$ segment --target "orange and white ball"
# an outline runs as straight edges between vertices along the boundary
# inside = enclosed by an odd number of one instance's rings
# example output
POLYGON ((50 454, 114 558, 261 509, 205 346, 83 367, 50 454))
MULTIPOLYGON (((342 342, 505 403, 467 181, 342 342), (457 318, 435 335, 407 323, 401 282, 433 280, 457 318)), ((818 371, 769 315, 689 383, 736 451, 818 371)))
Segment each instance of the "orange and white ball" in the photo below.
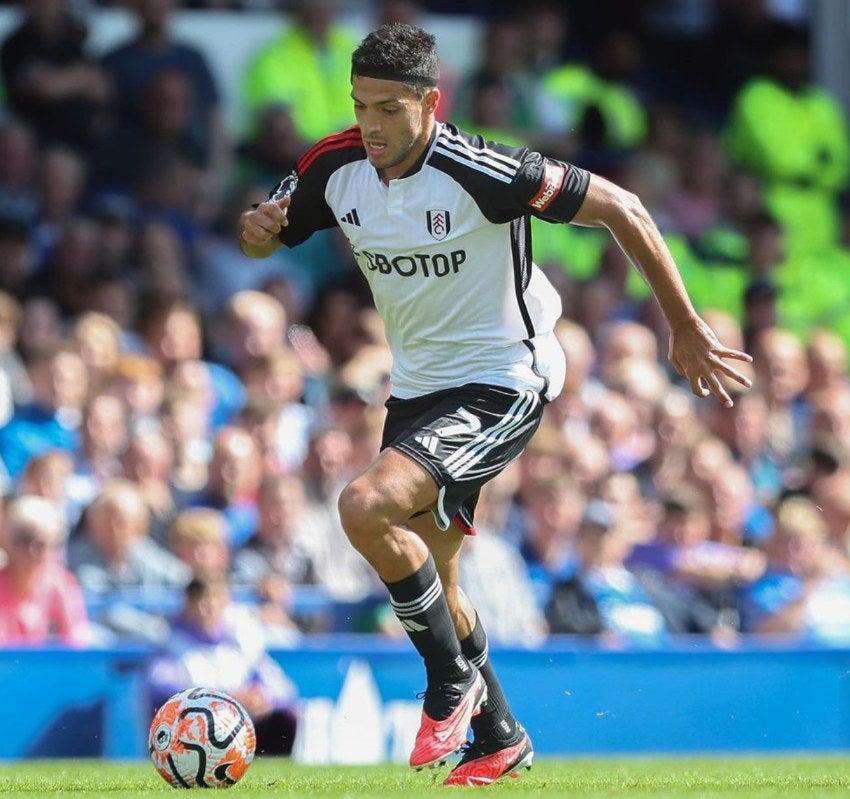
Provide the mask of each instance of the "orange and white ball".
POLYGON ((205 688, 191 688, 175 694, 158 709, 152 721, 149 736, 149 752, 156 769, 165 780, 175 787, 190 788, 194 787, 227 788, 237 783, 244 775, 254 758, 256 743, 254 726, 247 712, 239 702, 224 692, 205 688))

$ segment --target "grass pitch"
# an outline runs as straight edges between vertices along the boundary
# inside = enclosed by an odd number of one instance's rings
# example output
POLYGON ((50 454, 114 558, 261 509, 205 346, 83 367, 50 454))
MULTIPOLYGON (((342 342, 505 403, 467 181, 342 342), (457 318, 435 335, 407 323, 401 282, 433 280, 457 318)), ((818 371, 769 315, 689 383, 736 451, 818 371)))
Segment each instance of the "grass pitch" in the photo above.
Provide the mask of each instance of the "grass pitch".
MULTIPOLYGON (((309 767, 282 760, 256 759, 243 780, 225 795, 234 799, 289 797, 300 799, 412 799, 475 792, 519 799, 546 796, 580 799, 623 798, 681 799, 687 796, 702 799, 765 799, 769 797, 847 797, 850 786, 850 754, 843 756, 816 757, 804 756, 683 758, 539 759, 530 773, 525 771, 519 779, 508 779, 483 789, 447 789, 439 784, 449 770, 414 772, 402 766, 342 767, 309 767)), ((165 783, 147 762, 119 764, 93 760, 24 762, 0 764, 0 795, 11 794, 22 799, 46 799, 55 796, 89 799, 115 799, 184 794, 165 783)))

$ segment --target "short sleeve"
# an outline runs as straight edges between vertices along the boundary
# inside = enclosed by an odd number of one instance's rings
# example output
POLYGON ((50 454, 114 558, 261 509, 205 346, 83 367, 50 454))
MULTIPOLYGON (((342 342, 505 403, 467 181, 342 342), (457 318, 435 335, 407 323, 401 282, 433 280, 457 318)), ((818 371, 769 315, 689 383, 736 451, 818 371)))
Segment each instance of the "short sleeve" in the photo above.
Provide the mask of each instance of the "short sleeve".
POLYGON ((505 223, 525 215, 532 215, 551 222, 570 222, 583 203, 590 181, 590 173, 572 164, 547 157, 534 151, 485 140, 480 136, 469 134, 447 125, 439 136, 431 163, 447 173, 464 186, 488 220, 494 223, 505 223))

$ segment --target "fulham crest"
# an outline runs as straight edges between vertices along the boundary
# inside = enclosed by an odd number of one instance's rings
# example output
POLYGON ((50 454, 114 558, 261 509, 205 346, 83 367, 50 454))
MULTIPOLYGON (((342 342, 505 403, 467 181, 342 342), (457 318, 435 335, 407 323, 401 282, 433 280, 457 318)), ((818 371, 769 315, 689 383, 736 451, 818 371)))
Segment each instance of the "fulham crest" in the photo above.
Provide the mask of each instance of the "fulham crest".
POLYGON ((448 210, 440 209, 431 209, 426 212, 427 230, 438 241, 445 239, 451 228, 450 214, 448 210))

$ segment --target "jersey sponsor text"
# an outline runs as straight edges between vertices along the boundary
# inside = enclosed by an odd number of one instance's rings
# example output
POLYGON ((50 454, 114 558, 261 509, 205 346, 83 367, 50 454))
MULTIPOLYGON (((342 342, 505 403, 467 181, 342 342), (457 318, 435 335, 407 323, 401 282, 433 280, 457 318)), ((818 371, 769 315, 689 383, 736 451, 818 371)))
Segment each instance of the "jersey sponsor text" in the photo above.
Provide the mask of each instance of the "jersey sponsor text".
POLYGON ((458 273, 462 264, 466 261, 467 255, 466 251, 461 249, 443 253, 438 252, 433 254, 415 253, 408 255, 389 256, 382 253, 376 253, 365 250, 357 251, 354 254, 361 267, 371 271, 377 271, 382 274, 390 274, 394 272, 403 277, 410 277, 420 274, 424 277, 441 277, 458 273))

